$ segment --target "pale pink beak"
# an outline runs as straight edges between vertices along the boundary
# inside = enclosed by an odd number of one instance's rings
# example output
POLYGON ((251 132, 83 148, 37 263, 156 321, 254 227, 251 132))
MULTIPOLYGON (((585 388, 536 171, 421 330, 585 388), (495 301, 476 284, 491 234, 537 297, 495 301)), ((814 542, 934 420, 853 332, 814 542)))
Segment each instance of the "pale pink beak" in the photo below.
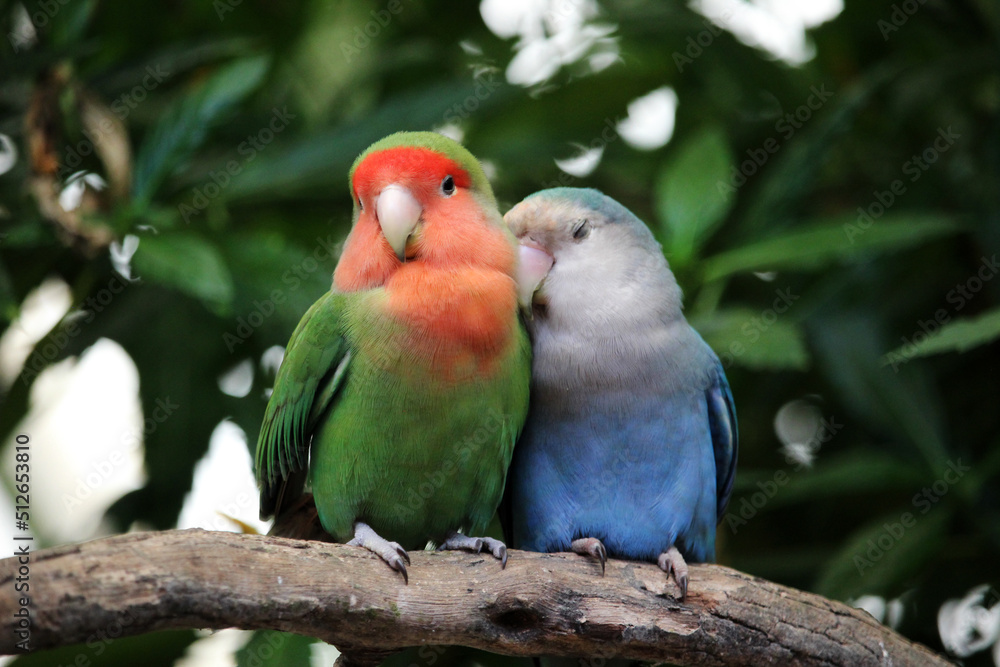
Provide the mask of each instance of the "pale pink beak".
POLYGON ((404 262, 407 242, 419 221, 422 211, 421 206, 409 189, 397 184, 391 184, 382 189, 376 200, 375 207, 379 225, 385 238, 399 259, 404 262))
POLYGON ((519 302, 525 309, 530 307, 535 293, 547 275, 553 264, 554 259, 548 252, 526 239, 522 239, 519 248, 519 260, 516 275, 519 302))

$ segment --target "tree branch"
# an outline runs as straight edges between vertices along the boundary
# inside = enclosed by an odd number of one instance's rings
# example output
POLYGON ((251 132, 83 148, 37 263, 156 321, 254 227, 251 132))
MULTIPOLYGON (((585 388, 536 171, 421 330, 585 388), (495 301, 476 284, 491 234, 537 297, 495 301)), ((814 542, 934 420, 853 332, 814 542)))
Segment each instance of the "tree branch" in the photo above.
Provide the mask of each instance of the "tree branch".
MULTIPOLYGON (((610 560, 604 578, 597 563, 576 555, 512 551, 505 571, 492 557, 460 553, 414 552, 409 585, 374 556, 361 548, 281 538, 188 530, 129 534, 35 552, 30 555, 31 649, 36 650, 94 640, 103 635, 134 635, 163 629, 210 628, 276 629, 317 637, 352 655, 375 659, 402 648, 427 644, 457 644, 515 656, 547 655, 616 657, 697 665, 948 665, 947 661, 878 623, 866 613, 843 604, 713 565, 691 566, 688 600, 679 603, 677 587, 653 564, 610 560)), ((15 557, 0 561, 0 653, 15 653, 20 592, 14 592, 19 565, 15 557)))

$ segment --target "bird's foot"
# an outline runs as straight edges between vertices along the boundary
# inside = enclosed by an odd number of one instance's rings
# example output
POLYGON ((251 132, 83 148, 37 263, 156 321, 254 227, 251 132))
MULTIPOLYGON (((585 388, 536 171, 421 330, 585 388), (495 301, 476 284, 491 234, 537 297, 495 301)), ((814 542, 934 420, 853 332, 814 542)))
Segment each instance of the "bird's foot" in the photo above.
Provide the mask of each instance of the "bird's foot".
POLYGON ((381 537, 368 525, 362 522, 355 522, 354 527, 354 538, 346 544, 350 546, 360 546, 374 553, 384 560, 391 568, 401 573, 404 579, 404 583, 408 583, 408 577, 406 565, 410 563, 410 559, 407 553, 398 543, 388 541, 381 537))
POLYGON ((571 550, 578 554, 585 555, 589 555, 599 559, 602 570, 602 575, 604 577, 607 557, 606 549, 600 540, 592 537, 580 538, 571 542, 571 550))
POLYGON ((504 542, 488 537, 477 537, 467 536, 457 532, 453 532, 438 546, 437 550, 463 550, 475 553, 481 553, 484 548, 500 561, 504 569, 507 561, 507 550, 504 542))
POLYGON ((658 557, 658 565, 663 571, 667 573, 668 577, 672 574, 681 591, 681 601, 685 601, 688 583, 688 567, 683 557, 676 547, 672 546, 658 557))

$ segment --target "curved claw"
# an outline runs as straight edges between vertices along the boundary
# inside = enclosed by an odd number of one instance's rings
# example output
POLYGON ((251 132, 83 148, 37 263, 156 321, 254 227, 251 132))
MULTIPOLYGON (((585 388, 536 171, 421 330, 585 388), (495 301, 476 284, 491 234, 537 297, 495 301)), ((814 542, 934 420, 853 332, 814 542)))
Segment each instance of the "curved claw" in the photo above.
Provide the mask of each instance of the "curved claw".
MULTIPOLYGON (((394 556, 386 561, 389 566, 401 574, 404 579, 404 584, 408 585, 408 574, 404 558, 398 556, 394 556)), ((408 556, 403 552, 406 562, 410 562, 408 556)))
POLYGON ((672 575, 681 591, 680 599, 683 603, 686 597, 689 579, 688 572, 688 567, 683 557, 677 549, 672 546, 658 557, 657 564, 668 576, 672 575))
POLYGON ((438 546, 437 550, 463 550, 475 553, 481 553, 484 548, 502 563, 502 569, 505 568, 507 561, 507 551, 504 543, 493 538, 487 537, 473 537, 464 535, 453 531, 442 544, 438 546))
POLYGON ((502 542, 493 538, 485 537, 482 538, 483 546, 496 558, 501 561, 502 569, 505 569, 507 561, 507 550, 505 544, 502 542))
POLYGON ((602 570, 602 578, 605 574, 606 570, 607 552, 605 547, 599 539, 591 537, 586 538, 581 538, 574 540, 571 544, 571 550, 576 553, 583 555, 588 555, 599 559, 602 570))
MULTIPOLYGON (((407 564, 411 564, 410 558, 408 554, 398 543, 392 542, 391 545, 395 547, 397 553, 407 564)), ((404 579, 405 577, 405 570, 404 572, 404 579)))
POLYGON ((376 554, 394 570, 401 573, 404 579, 404 583, 408 585, 408 574, 405 566, 411 562, 407 552, 398 543, 388 541, 381 537, 369 526, 362 522, 356 522, 354 526, 355 537, 346 544, 350 546, 358 546, 366 549, 376 554))
POLYGON ((437 548, 437 551, 452 550, 462 550, 474 553, 480 553, 483 546, 483 542, 482 538, 471 537, 453 531, 437 548))

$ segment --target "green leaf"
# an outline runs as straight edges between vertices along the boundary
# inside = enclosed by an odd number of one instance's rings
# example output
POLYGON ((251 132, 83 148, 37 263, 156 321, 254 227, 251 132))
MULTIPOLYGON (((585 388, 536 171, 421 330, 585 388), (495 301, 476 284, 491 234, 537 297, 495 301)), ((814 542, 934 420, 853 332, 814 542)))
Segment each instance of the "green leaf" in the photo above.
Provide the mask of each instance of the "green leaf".
POLYGON ((884 251, 900 249, 959 231, 958 227, 947 218, 930 215, 887 215, 863 228, 853 214, 803 226, 795 231, 717 255, 706 260, 703 265, 705 280, 712 281, 739 272, 784 269, 814 270, 835 261, 855 257, 866 251, 884 251))
POLYGON ((462 80, 450 80, 391 98, 357 120, 319 130, 302 139, 291 139, 280 146, 273 144, 259 153, 233 181, 226 191, 227 201, 254 200, 284 200, 293 199, 311 191, 327 199, 332 187, 337 192, 347 192, 346 175, 355 158, 374 141, 395 131, 427 129, 448 121, 460 106, 474 99, 479 113, 490 107, 501 105, 511 93, 505 85, 481 99, 475 96, 477 84, 462 80))
POLYGON ((261 667, 298 666, 309 667, 311 663, 311 645, 319 640, 299 635, 271 630, 260 630, 255 632, 247 644, 238 650, 235 655, 237 667, 261 667))
POLYGON ((961 352, 986 344, 1000 337, 1000 308, 996 308, 975 318, 959 320, 938 325, 936 319, 934 323, 941 328, 936 332, 925 336, 917 342, 907 343, 884 355, 882 361, 883 365, 897 365, 902 361, 906 361, 913 358, 954 351, 961 352))
POLYGON ((132 195, 139 204, 148 203, 167 176, 185 162, 204 142, 210 129, 219 122, 259 85, 270 63, 267 57, 257 56, 236 61, 219 69, 194 91, 181 97, 166 110, 157 126, 141 145, 136 161, 132 195))
POLYGON ((805 370, 810 361, 803 334, 798 324, 782 317, 773 310, 757 311, 741 308, 719 310, 704 316, 692 318, 691 323, 718 355, 725 366, 735 363, 754 370, 805 370))
MULTIPOLYGON (((797 469, 796 464, 790 464, 785 470, 788 480, 779 493, 769 500, 766 509, 772 510, 781 507, 825 499, 842 498, 890 490, 905 491, 921 486, 924 471, 921 467, 877 451, 853 450, 849 452, 837 452, 834 445, 830 445, 831 452, 826 451, 827 443, 820 443, 814 467, 797 469)), ((764 484, 775 479, 775 470, 770 469, 741 470, 734 485, 733 498, 737 502, 743 497, 760 491, 759 483, 764 484)), ((730 511, 739 509, 732 501, 730 511)), ((831 421, 837 423, 837 418, 832 416, 831 421)), ((831 439, 836 438, 835 433, 830 435, 831 439)))
POLYGON ((140 278, 171 287, 200 299, 215 312, 222 313, 226 311, 233 297, 233 279, 218 250, 202 237, 192 233, 177 233, 143 237, 133 259, 133 267, 140 278))
POLYGON ((726 187, 728 170, 733 161, 724 133, 718 127, 710 127, 689 139, 667 160, 659 174, 656 187, 656 205, 659 218, 669 233, 668 247, 672 262, 683 264, 690 259, 728 213, 734 201, 732 188, 726 187))
POLYGON ((884 346, 881 321, 877 314, 869 311, 855 312, 841 310, 836 312, 820 311, 811 316, 810 339, 826 380, 835 388, 840 400, 853 413, 903 442, 908 441, 914 445, 913 454, 920 452, 927 467, 933 468, 953 456, 948 447, 944 403, 938 389, 929 377, 917 372, 889 373, 879 364, 879 355, 884 346))
MULTIPOLYGON (((13 285, 6 268, 0 259, 0 322, 10 323, 18 316, 19 309, 13 285)), ((0 242, 2 242, 2 237, 0 237, 0 242)))
POLYGON ((184 656, 188 649, 198 638, 193 630, 171 630, 148 633, 137 636, 122 636, 120 628, 128 623, 123 611, 121 626, 114 622, 94 632, 86 642, 42 651, 34 651, 18 655, 15 661, 9 664, 19 667, 51 667, 55 665, 91 665, 103 667, 133 667, 139 660, 146 667, 171 667, 184 656), (113 631, 118 637, 111 637, 113 631))
POLYGON ((898 511, 884 515, 855 533, 838 553, 831 558, 816 584, 815 591, 828 597, 844 600, 865 594, 886 595, 898 594, 909 580, 925 568, 940 550, 948 544, 946 534, 951 517, 951 509, 946 506, 931 506, 927 514, 922 514, 912 505, 898 511))
MULTIPOLYGON (((788 227, 793 221, 794 211, 804 206, 811 208, 809 197, 815 194, 824 170, 829 168, 831 158, 848 136, 861 134, 856 127, 857 118, 871 103, 871 99, 887 85, 898 80, 903 66, 898 62, 887 60, 866 70, 842 90, 832 84, 828 90, 834 95, 824 103, 819 95, 812 99, 823 103, 823 108, 805 124, 790 124, 784 112, 774 128, 779 134, 770 136, 780 143, 777 154, 761 170, 751 183, 742 186, 747 203, 741 214, 740 232, 753 239, 768 229, 788 227)), ((821 79, 818 84, 810 82, 808 93, 802 88, 805 103, 814 90, 821 91, 825 88, 821 79)))

